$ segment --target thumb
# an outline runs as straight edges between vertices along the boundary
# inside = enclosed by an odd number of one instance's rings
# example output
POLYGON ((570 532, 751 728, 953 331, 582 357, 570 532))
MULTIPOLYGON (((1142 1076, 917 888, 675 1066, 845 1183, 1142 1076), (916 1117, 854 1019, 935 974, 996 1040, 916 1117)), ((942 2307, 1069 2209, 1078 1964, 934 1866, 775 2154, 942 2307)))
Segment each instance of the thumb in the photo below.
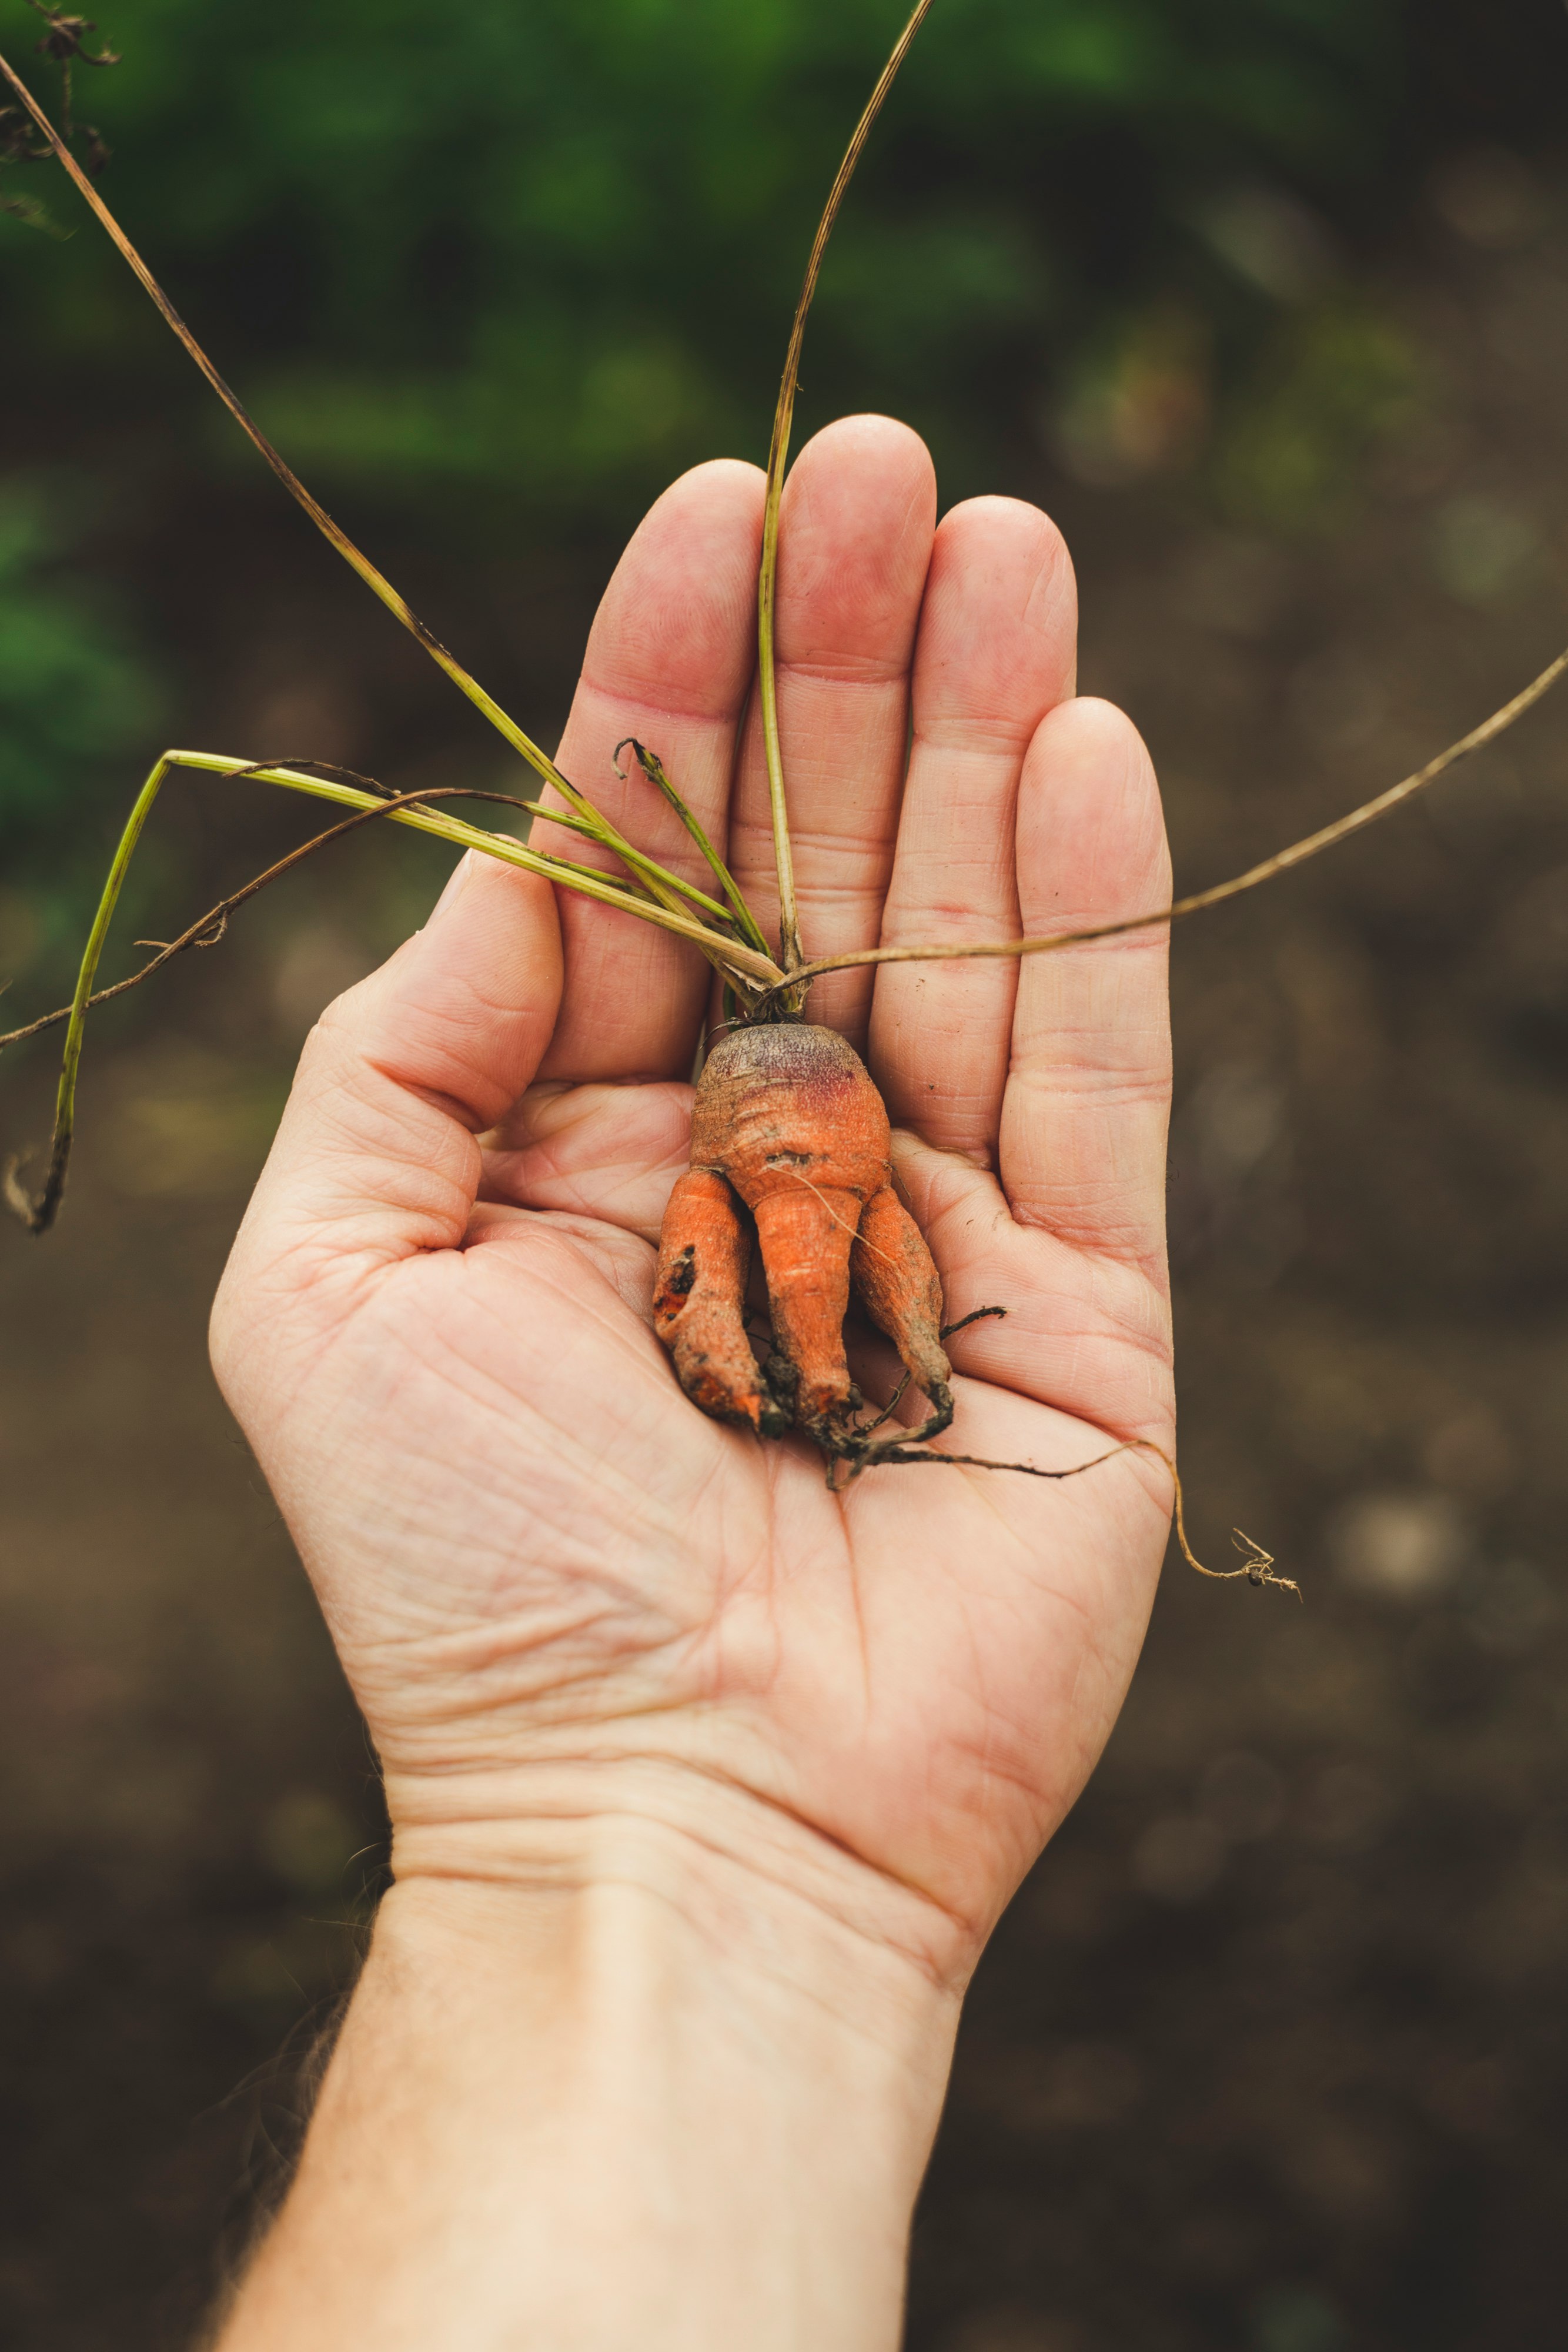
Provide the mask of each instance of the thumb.
POLYGON ((281 1125, 233 1251, 214 1315, 214 1357, 267 1306, 324 1286, 340 1313, 360 1284, 386 1265, 418 1253, 454 1247, 463 1239, 481 1178, 479 1134, 501 1118, 530 1082, 555 1025, 561 993, 561 950, 552 887, 545 879, 469 851, 456 867, 428 921, 386 964, 330 1004, 308 1038, 281 1125))

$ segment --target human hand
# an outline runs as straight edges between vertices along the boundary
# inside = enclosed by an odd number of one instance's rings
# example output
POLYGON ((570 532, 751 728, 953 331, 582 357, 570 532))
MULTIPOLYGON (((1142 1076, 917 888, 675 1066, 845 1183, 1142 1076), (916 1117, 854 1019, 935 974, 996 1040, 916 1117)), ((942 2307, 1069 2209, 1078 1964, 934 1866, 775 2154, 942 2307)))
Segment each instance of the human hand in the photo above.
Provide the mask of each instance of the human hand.
MULTIPOLYGON (((322 1016, 226 1274, 213 1318, 214 1364, 298 1541, 384 1766, 398 1875, 532 1883, 580 1877, 637 1836, 695 1844, 961 1981, 1003 1903, 1080 1789, 1117 1714, 1140 1643, 1166 1540, 1170 1480, 1154 1456, 1134 1453, 1060 1486, 998 1471, 882 1466, 836 1496, 803 1438, 767 1443, 705 1420, 683 1395, 649 1321, 653 1245, 668 1190, 685 1163, 692 1054, 709 1007, 706 966, 666 935, 482 857, 467 859, 424 929, 322 1016)), ((807 951, 1062 930, 1164 905, 1169 893, 1158 797, 1144 747, 1120 713, 1072 695, 1075 614, 1071 567, 1055 529, 1028 506, 982 499, 936 521, 930 459, 904 427, 866 417, 833 425, 802 452, 785 496, 778 617, 782 725, 807 951)), ((941 1273, 949 1320, 992 1304, 1009 1310, 955 1337, 955 1450, 1065 1469, 1130 1436, 1170 1446, 1171 1391, 1161 1216, 1168 1074, 1164 934, 1153 931, 1028 961, 894 966, 824 978, 809 1010, 864 1051, 894 1118, 897 1171, 941 1273)), ((759 734, 748 716, 762 476, 725 461, 686 475, 644 520, 604 597, 559 756, 562 770, 665 864, 692 872, 691 845, 634 767, 618 782, 612 752, 628 733, 648 742, 720 845, 758 912, 775 906, 759 734)), ((898 1368, 870 1333, 851 1352, 862 1389, 884 1401, 898 1368)))

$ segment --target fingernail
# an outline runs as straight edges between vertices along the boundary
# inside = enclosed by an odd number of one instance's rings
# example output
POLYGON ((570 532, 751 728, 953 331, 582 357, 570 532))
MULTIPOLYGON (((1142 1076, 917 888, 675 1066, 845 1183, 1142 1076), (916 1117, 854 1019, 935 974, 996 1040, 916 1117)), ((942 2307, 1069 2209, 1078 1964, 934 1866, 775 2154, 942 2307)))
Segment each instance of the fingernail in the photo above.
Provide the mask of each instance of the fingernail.
POLYGON ((448 912, 461 896, 470 874, 474 854, 471 850, 465 852, 454 869, 427 919, 427 929, 448 912))

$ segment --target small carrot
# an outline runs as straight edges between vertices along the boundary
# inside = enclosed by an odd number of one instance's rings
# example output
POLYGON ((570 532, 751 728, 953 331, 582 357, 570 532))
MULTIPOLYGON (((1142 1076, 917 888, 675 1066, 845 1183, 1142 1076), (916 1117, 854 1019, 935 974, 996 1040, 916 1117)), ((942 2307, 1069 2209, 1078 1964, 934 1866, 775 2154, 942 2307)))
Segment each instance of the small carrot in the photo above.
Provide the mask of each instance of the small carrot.
POLYGON ((837 1033, 801 1021, 738 1026, 719 1044, 706 1064, 694 1108, 690 1171, 675 1185, 664 1220, 654 1290, 654 1320, 687 1394, 707 1412, 772 1435, 797 1423, 832 1455, 863 1452, 853 1424, 862 1402, 846 1362, 842 1326, 852 1289, 873 1321, 893 1340, 910 1376, 934 1409, 920 1436, 936 1435, 953 1417, 949 1363, 941 1344, 942 1289, 924 1237, 893 1189, 889 1115, 862 1062, 837 1033), (760 1250, 772 1318, 773 1355, 759 1370, 745 1328, 745 1295, 753 1231, 760 1250))

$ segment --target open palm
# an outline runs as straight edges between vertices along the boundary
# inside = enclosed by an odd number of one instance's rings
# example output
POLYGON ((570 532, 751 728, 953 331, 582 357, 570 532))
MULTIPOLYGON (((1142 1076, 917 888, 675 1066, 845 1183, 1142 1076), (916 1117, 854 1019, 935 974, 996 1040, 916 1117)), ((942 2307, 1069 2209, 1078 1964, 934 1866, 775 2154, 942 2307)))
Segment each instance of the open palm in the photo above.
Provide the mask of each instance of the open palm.
MULTIPOLYGON (((426 929, 322 1019, 231 1263, 214 1318, 214 1361, 297 1538, 384 1763, 402 1871, 567 1868, 574 1822, 640 1815, 678 1834, 746 1846, 809 1878, 820 1848, 925 1904, 962 1964, 1080 1787, 1116 1715, 1140 1643, 1166 1533, 1170 1479, 1153 1455, 1130 1454, 1063 1485, 966 1467, 881 1466, 839 1495, 804 1439, 768 1443, 706 1421, 684 1397, 650 1325, 653 1240, 686 1151, 692 1055, 710 1010, 707 967, 667 935, 483 858, 467 860, 426 929)), ((1156 788, 1136 733, 1107 705, 1075 699, 1072 572, 1055 530, 1032 508, 986 499, 936 520, 930 459, 905 428, 866 417, 831 426, 802 453, 785 496, 779 611, 781 712, 806 951, 1064 929, 1164 904, 1167 876, 1156 788)), ((1030 961, 893 966, 821 980, 809 1010, 863 1051, 893 1116, 898 1178, 936 1255, 951 1320, 992 1304, 1008 1311, 956 1337, 953 1450, 1064 1469, 1134 1435, 1169 1445, 1171 1402, 1161 1213, 1168 1062, 1161 932, 1030 961)), ((718 462, 677 482, 633 539, 601 605, 559 756, 562 770, 665 864, 694 873, 690 844, 634 767, 618 782, 612 756, 629 733, 656 750, 762 917, 775 907, 759 739, 749 709, 762 476, 718 462)), ((862 1389, 885 1401, 898 1366, 869 1330, 851 1349, 862 1389)))

